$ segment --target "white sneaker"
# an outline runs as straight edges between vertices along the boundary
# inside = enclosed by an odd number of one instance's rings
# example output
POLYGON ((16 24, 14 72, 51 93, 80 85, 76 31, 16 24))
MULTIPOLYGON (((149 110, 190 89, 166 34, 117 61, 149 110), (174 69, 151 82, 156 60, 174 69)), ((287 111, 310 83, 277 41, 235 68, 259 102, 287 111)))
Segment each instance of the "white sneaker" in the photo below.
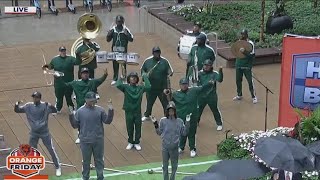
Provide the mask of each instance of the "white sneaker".
POLYGON ((61 168, 60 166, 57 170, 56 168, 56 176, 59 177, 60 177, 62 173, 61 172, 61 168))
POLYGON ((180 147, 178 150, 179 154, 182 154, 184 152, 180 147))
POLYGON ((257 97, 256 97, 252 99, 253 103, 254 104, 258 103, 258 101, 257 97))
POLYGON ((131 150, 132 149, 134 145, 130 143, 129 143, 126 148, 126 150, 131 150))
POLYGON ((142 122, 149 120, 150 120, 150 117, 142 117, 142 122))
POLYGON ((142 149, 140 145, 138 144, 134 144, 135 149, 138 151, 140 151, 142 149))
POLYGON ((81 143, 80 142, 80 139, 78 137, 75 142, 77 144, 81 143))
POLYGON ((233 101, 235 101, 242 100, 242 96, 235 96, 233 99, 233 101))
POLYGON ((190 153, 190 157, 192 158, 196 156, 197 154, 195 150, 191 150, 190 153))
POLYGON ((217 128, 217 131, 221 131, 223 128, 222 124, 221 126, 220 124, 217 128))
POLYGON ((76 95, 75 96, 74 94, 73 99, 76 100, 76 95))
POLYGON ((61 110, 56 112, 58 113, 56 114, 61 114, 61 110))
POLYGON ((99 100, 100 98, 99 94, 96 94, 96 99, 99 100))
POLYGON ((116 81, 112 81, 111 83, 111 87, 112 86, 116 84, 116 81))

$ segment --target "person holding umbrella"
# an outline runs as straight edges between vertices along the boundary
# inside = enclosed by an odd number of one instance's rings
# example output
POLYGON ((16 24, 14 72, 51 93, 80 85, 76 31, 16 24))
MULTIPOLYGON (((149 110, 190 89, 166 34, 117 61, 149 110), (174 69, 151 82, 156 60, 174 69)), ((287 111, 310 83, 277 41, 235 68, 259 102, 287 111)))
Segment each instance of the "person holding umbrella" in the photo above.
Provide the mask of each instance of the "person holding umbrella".
POLYGON ((175 175, 178 167, 179 151, 179 147, 180 137, 185 136, 187 135, 190 125, 190 119, 191 114, 187 115, 186 119, 186 123, 184 124, 183 120, 177 117, 176 108, 173 102, 169 103, 166 109, 166 117, 161 118, 160 121, 160 127, 157 121, 154 117, 151 118, 156 130, 156 133, 161 136, 162 142, 162 148, 163 170, 163 174, 164 180, 169 180, 168 170, 169 160, 170 158, 171 160, 171 164, 172 170, 170 178, 170 180, 174 180, 175 179, 175 175))
POLYGON ((294 174, 288 171, 286 171, 277 169, 272 171, 271 179, 269 180, 302 180, 302 174, 300 173, 296 173, 294 174))

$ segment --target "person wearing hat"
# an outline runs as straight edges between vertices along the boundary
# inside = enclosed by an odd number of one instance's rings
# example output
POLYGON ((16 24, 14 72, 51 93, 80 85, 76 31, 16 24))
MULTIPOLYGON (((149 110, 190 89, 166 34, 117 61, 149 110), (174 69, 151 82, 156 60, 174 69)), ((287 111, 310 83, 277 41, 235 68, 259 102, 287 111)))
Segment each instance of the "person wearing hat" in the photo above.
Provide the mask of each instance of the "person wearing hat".
POLYGON ((144 85, 138 85, 139 81, 139 77, 137 72, 132 72, 128 75, 127 79, 127 83, 129 84, 123 84, 123 81, 119 79, 116 84, 117 88, 124 93, 124 100, 123 109, 125 112, 126 125, 127 129, 128 139, 128 144, 126 148, 128 150, 132 149, 134 146, 137 151, 141 150, 140 142, 141 134, 141 105, 142 99, 144 92, 146 92, 150 91, 151 87, 150 81, 149 80, 146 74, 143 74, 142 77, 144 81, 144 85))
POLYGON ((53 162, 56 169, 56 176, 61 176, 61 169, 58 157, 52 142, 52 138, 49 130, 48 125, 49 114, 57 113, 56 107, 47 102, 42 102, 41 100, 42 96, 40 92, 35 92, 30 96, 33 98, 33 102, 27 102, 25 105, 21 105, 21 101, 16 101, 14 108, 14 112, 19 113, 25 113, 30 127, 29 145, 34 148, 37 148, 38 146, 39 139, 41 139, 51 156, 53 162))
POLYGON ((176 110, 174 103, 169 103, 166 109, 166 116, 160 119, 160 126, 155 117, 151 117, 153 122, 157 133, 161 137, 162 141, 162 156, 163 180, 169 180, 169 171, 168 173, 169 160, 171 160, 171 173, 170 180, 174 180, 176 172, 178 167, 179 153, 179 144, 181 136, 186 136, 189 130, 190 126, 190 114, 186 116, 186 120, 185 124, 182 119, 178 118, 176 110))
POLYGON ((256 96, 254 85, 252 77, 252 73, 253 61, 255 57, 254 43, 250 40, 249 39, 248 35, 248 31, 244 29, 244 30, 241 31, 241 36, 240 40, 248 41, 252 46, 252 50, 251 52, 247 52, 244 48, 240 48, 240 52, 244 54, 246 58, 237 58, 235 63, 236 71, 236 80, 237 92, 237 96, 234 97, 233 100, 236 101, 242 100, 242 84, 243 74, 247 80, 253 104, 257 104, 258 100, 256 96))
MULTIPOLYGON (((199 95, 211 88, 214 83, 212 80, 201 86, 193 87, 189 87, 189 81, 188 79, 184 77, 185 78, 181 78, 179 82, 180 88, 179 90, 172 92, 172 102, 169 102, 169 104, 173 102, 175 104, 177 112, 177 116, 183 120, 185 122, 189 114, 190 116, 190 129, 187 135, 181 137, 179 147, 179 153, 182 153, 184 150, 187 138, 188 138, 189 142, 190 153, 190 157, 195 157, 197 153, 196 152, 196 144, 195 139, 197 127, 198 109, 197 98, 198 100, 199 95)), ((163 93, 167 94, 171 93, 169 89, 165 89, 163 93)))
MULTIPOLYGON (((74 92, 76 96, 77 109, 78 109, 84 105, 86 101, 85 100, 85 96, 87 92, 91 91, 95 92, 98 87, 105 81, 108 75, 108 71, 106 68, 102 77, 98 79, 89 79, 90 71, 88 68, 85 67, 81 69, 81 79, 72 81, 65 84, 68 85, 66 86, 72 87, 74 92)), ((76 143, 80 143, 80 139, 78 138, 76 141, 76 143)))
POLYGON ((95 70, 97 67, 97 65, 96 56, 94 56, 93 60, 86 64, 81 64, 83 63, 82 61, 81 54, 86 52, 91 48, 96 52, 100 50, 100 46, 91 42, 90 39, 83 38, 83 43, 76 51, 76 56, 77 60, 81 62, 81 63, 79 66, 78 74, 78 78, 81 79, 81 69, 85 67, 89 69, 89 78, 94 79, 95 77, 95 70))
POLYGON ((215 82, 212 88, 211 88, 199 95, 198 101, 199 107, 199 112, 198 123, 200 123, 201 116, 206 105, 210 105, 209 106, 214 116, 217 126, 217 130, 220 131, 222 130, 223 126, 221 115, 220 111, 218 107, 218 97, 216 87, 216 82, 222 83, 223 79, 223 74, 222 67, 220 67, 218 72, 213 70, 213 62, 209 59, 204 61, 204 65, 202 70, 200 71, 198 76, 199 78, 199 84, 200 86, 205 84, 212 80, 215 82))
POLYGON ((60 46, 59 49, 60 54, 54 57, 49 64, 42 65, 42 69, 45 70, 47 69, 56 71, 64 73, 64 76, 60 77, 54 76, 54 87, 56 99, 56 103, 57 113, 60 113, 63 106, 63 97, 64 99, 64 96, 68 106, 70 106, 74 108, 74 105, 71 97, 73 92, 72 88, 70 87, 65 86, 65 84, 74 80, 74 66, 79 64, 82 63, 72 56, 66 54, 66 50, 65 46, 60 46))
POLYGON ((142 121, 149 120, 152 113, 152 109, 155 102, 157 98, 158 97, 162 105, 164 114, 165 114, 166 110, 165 110, 168 103, 168 101, 166 97, 163 92, 163 90, 168 88, 168 77, 173 75, 173 70, 171 65, 169 61, 163 57, 161 55, 161 49, 158 47, 153 47, 152 52, 153 56, 149 57, 144 61, 142 66, 141 69, 141 74, 147 74, 150 82, 151 84, 151 90, 148 92, 146 92, 147 104, 146 110, 142 119, 142 121))
POLYGON ((85 94, 85 105, 80 108, 76 111, 70 110, 69 119, 72 127, 76 129, 80 129, 80 134, 79 136, 81 140, 80 147, 82 154, 83 163, 82 168, 82 176, 83 180, 89 180, 90 176, 90 168, 91 156, 93 155, 97 176, 97 180, 103 180, 104 162, 104 124, 110 124, 113 120, 114 112, 112 104, 111 99, 109 100, 108 105, 108 113, 101 107, 97 105, 96 93, 90 91, 85 94))
POLYGON ((205 34, 200 33, 199 37, 198 35, 197 38, 197 44, 192 47, 190 52, 189 55, 187 63, 186 76, 189 78, 190 75, 191 77, 193 70, 189 67, 196 66, 199 72, 203 67, 203 62, 208 59, 210 59, 213 63, 215 60, 215 53, 212 47, 206 45, 206 42, 207 38, 205 34), (195 62, 195 57, 197 58, 197 62, 195 62))
MULTIPOLYGON (((106 36, 107 42, 109 42, 113 39, 112 44, 111 49, 112 47, 112 52, 127 53, 128 49, 128 44, 129 42, 133 42, 133 36, 129 29, 124 25, 124 21, 125 21, 124 17, 120 15, 117 15, 115 21, 116 21, 116 25, 112 27, 112 29, 108 31, 107 38, 106 36)), ((115 85, 118 79, 119 69, 119 64, 118 62, 114 60, 113 63, 113 72, 114 72, 113 76, 113 80, 111 84, 111 85, 115 85)), ((124 64, 124 68, 126 69, 126 64, 124 64)))

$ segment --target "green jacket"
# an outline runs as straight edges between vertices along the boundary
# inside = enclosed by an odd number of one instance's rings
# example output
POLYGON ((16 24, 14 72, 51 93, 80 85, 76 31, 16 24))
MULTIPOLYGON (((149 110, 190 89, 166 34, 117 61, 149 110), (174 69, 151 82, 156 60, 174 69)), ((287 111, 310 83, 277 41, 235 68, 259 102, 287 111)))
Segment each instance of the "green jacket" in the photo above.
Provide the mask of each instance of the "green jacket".
POLYGON ((187 66, 189 67, 194 65, 195 63, 195 53, 196 53, 198 61, 197 60, 197 65, 199 72, 202 69, 204 61, 208 59, 210 59, 213 63, 215 60, 215 54, 214 49, 207 45, 203 46, 194 45, 191 49, 191 52, 190 50, 187 66))
POLYGON ((141 68, 141 74, 148 73, 151 69, 152 71, 149 75, 149 80, 151 84, 151 91, 162 91, 167 88, 167 78, 168 76, 172 76, 173 72, 173 70, 171 66, 169 61, 163 57, 161 57, 159 61, 155 60, 152 56, 145 60, 141 68))
MULTIPOLYGON (((82 62, 81 57, 80 59, 80 54, 86 51, 90 48, 93 48, 96 52, 100 50, 100 47, 98 47, 93 44, 89 44, 89 48, 88 46, 83 43, 84 44, 80 46, 76 51, 76 57, 78 61, 82 62)), ((91 70, 92 70, 97 68, 97 64, 96 57, 94 57, 94 59, 89 63, 85 65, 79 65, 79 69, 84 68, 82 67, 86 67, 91 70)))
POLYGON ((107 76, 107 75, 104 74, 101 78, 95 79, 81 80, 83 79, 76 80, 66 83, 67 86, 71 86, 73 89, 76 96, 77 108, 79 108, 83 105, 85 104, 85 96, 87 92, 92 91, 98 87, 106 80, 107 76))
POLYGON ((110 42, 112 39, 112 46, 111 48, 112 52, 122 52, 120 49, 120 51, 113 48, 120 47, 124 48, 124 53, 127 53, 128 47, 128 42, 133 42, 133 36, 128 28, 127 29, 127 30, 129 34, 128 37, 124 32, 124 28, 120 29, 116 26, 115 25, 112 29, 113 31, 111 35, 112 36, 107 36, 107 42, 110 42))
POLYGON ((223 74, 222 69, 219 69, 219 72, 215 71, 211 70, 213 71, 206 72, 202 70, 200 71, 198 75, 199 79, 199 85, 203 85, 207 83, 211 80, 214 80, 215 82, 213 86, 199 96, 201 98, 206 98, 211 95, 215 95, 216 93, 216 83, 217 81, 221 83, 223 80, 223 74))
POLYGON ((244 53, 246 57, 244 58, 237 58, 235 64, 236 68, 246 67, 248 68, 252 68, 253 64, 253 60, 255 59, 255 54, 254 43, 252 41, 248 40, 248 41, 252 46, 252 51, 250 52, 244 52, 244 53))
POLYGON ((64 73, 64 76, 62 77, 54 77, 54 86, 57 87, 64 87, 66 82, 69 82, 74 80, 74 66, 79 64, 82 63, 72 56, 70 56, 62 57, 58 55, 59 56, 55 56, 51 61, 49 65, 49 69, 54 69, 52 70, 58 71, 64 73))
POLYGON ((149 81, 147 76, 143 76, 144 81, 144 85, 135 85, 123 84, 123 82, 122 80, 118 80, 116 84, 116 87, 121 91, 124 93, 124 99, 123 110, 127 112, 136 112, 141 113, 141 105, 143 94, 144 92, 149 91, 150 91, 151 88, 150 81, 149 81))
POLYGON ((196 115, 198 112, 198 105, 197 100, 199 95, 204 92, 208 90, 210 88, 212 88, 212 84, 210 83, 208 83, 202 86, 193 87, 189 87, 187 91, 181 91, 181 89, 174 92, 173 91, 172 98, 173 96, 172 100, 175 104, 177 112, 177 116, 180 118, 185 120, 186 116, 191 113, 193 113, 193 115, 196 115))

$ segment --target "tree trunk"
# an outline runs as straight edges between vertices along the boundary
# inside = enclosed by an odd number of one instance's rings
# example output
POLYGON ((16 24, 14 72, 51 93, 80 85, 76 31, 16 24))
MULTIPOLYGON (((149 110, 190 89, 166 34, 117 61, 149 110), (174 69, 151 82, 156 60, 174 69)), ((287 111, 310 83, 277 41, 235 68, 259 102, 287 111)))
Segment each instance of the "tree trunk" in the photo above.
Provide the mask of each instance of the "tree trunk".
POLYGON ((265 0, 262 0, 261 3, 261 19, 260 32, 260 36, 259 40, 260 42, 264 42, 264 24, 265 8, 265 0))

